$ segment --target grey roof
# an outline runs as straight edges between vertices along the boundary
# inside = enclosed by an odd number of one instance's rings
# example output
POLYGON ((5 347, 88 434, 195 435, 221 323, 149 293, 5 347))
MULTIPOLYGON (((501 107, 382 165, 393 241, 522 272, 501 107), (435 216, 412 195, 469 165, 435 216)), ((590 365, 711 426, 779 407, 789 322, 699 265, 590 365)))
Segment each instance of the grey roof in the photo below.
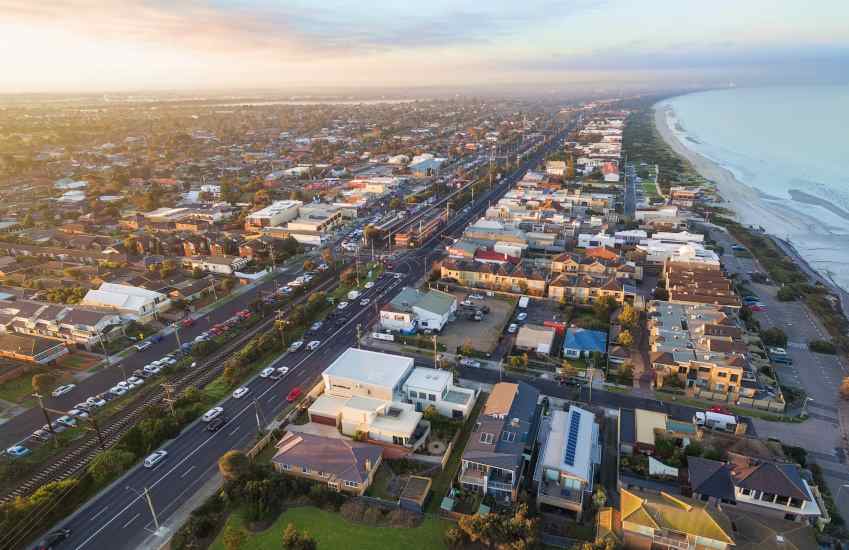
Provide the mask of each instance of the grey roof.
POLYGON ((328 473, 341 480, 361 483, 367 479, 369 471, 366 467, 368 461, 373 469, 382 455, 383 449, 377 445, 339 438, 327 437, 304 433, 287 432, 277 445, 278 450, 272 460, 275 463, 308 468, 317 472, 328 473))
POLYGON ((457 299, 451 294, 436 290, 431 290, 423 296, 416 305, 414 306, 439 315, 445 315, 451 311, 451 307, 457 299))
POLYGON ((621 443, 632 444, 636 443, 636 428, 635 411, 632 409, 620 409, 620 439, 621 443))
POLYGON ((688 457, 687 461, 690 486, 695 493, 722 499, 735 500, 734 488, 732 478, 732 469, 727 463, 698 457, 688 457))
POLYGON ((789 497, 806 500, 810 498, 796 466, 791 464, 778 464, 770 462, 764 462, 752 467, 735 470, 736 485, 745 488, 767 492, 789 497))
POLYGON ((413 306, 419 303, 421 299, 421 294, 417 289, 409 287, 405 287, 390 301, 390 305, 396 310, 401 311, 410 312, 413 306))

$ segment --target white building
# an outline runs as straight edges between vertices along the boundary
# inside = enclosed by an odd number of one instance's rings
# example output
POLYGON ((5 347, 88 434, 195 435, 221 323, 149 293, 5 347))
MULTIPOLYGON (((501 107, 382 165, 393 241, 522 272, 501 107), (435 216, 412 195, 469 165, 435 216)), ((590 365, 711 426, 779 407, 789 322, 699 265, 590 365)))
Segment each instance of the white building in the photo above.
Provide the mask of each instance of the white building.
POLYGON ((303 201, 291 200, 274 201, 272 204, 260 210, 253 212, 246 217, 245 226, 246 230, 254 230, 264 227, 279 226, 296 218, 299 213, 299 208, 303 205, 303 201))
POLYGON ((236 256, 196 256, 183 259, 183 267, 190 270, 199 269, 203 271, 225 275, 231 275, 244 268, 249 263, 249 259, 236 256))
POLYGON ((170 301, 165 294, 134 286, 103 282, 98 290, 88 290, 80 305, 109 308, 121 314, 142 322, 151 320, 157 315, 170 307, 170 301))
POLYGON ((579 234, 577 245, 580 248, 614 247, 616 243, 615 237, 604 233, 603 231, 596 234, 579 234))
POLYGON ((473 408, 475 391, 453 385, 453 375, 451 371, 417 367, 412 370, 403 386, 404 395, 420 412, 425 410, 432 405, 440 415, 456 419, 464 419, 473 408))
POLYGON ((438 332, 442 330, 457 309, 457 301, 454 295, 437 290, 431 290, 425 293, 412 288, 404 288, 400 293, 380 310, 380 322, 382 327, 387 330, 401 332, 412 332, 416 329, 429 330, 438 332))

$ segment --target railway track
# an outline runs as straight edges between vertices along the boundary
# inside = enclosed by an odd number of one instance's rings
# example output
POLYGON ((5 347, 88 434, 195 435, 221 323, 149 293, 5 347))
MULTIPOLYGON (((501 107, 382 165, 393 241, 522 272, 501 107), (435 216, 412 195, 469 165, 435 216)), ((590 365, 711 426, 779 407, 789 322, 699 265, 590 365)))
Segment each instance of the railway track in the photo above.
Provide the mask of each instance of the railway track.
MULTIPOLYGON (((7 502, 19 497, 27 497, 41 486, 48 483, 64 480, 76 475, 85 469, 91 461, 102 449, 98 434, 91 433, 81 439, 72 447, 35 473, 29 476, 15 488, 0 495, 0 502, 7 502)), ((222 372, 223 359, 241 349, 242 345, 259 333, 273 325, 276 318, 272 316, 258 323, 234 340, 204 359, 194 368, 169 381, 175 388, 175 396, 192 387, 202 388, 222 372)), ((100 431, 104 448, 111 448, 140 418, 146 406, 158 406, 165 398, 165 392, 160 386, 146 397, 137 399, 127 405, 107 421, 100 431)), ((337 284, 338 279, 331 277, 310 290, 310 292, 327 291, 337 284)), ((305 301, 310 293, 305 293, 287 307, 291 307, 305 301)))

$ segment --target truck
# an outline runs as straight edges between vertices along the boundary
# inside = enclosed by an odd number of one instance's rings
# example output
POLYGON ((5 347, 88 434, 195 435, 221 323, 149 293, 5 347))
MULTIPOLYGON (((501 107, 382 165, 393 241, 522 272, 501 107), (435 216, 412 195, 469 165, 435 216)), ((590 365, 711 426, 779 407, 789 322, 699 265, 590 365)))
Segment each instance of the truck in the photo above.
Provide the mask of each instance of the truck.
POLYGON ((696 412, 693 418, 694 423, 698 426, 731 433, 736 433, 738 421, 737 417, 733 415, 709 411, 696 412))
POLYGON ((529 297, 525 296, 521 296, 518 302, 518 307, 522 309, 528 308, 527 307, 529 303, 529 297))

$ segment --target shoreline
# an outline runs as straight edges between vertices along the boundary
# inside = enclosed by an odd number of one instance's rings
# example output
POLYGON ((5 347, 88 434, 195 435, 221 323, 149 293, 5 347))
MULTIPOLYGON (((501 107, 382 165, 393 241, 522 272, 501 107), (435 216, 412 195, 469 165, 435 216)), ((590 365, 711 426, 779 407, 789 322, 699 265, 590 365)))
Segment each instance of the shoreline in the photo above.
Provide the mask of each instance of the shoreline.
MULTIPOLYGON (((700 175, 714 184, 718 195, 723 199, 722 205, 730 211, 736 221, 746 226, 761 226, 762 220, 783 219, 787 216, 781 209, 765 201, 759 191, 739 181, 731 171, 684 145, 668 125, 667 113, 672 109, 661 102, 653 106, 655 127, 663 140, 674 152, 689 161, 700 175)), ((797 263, 804 272, 827 287, 839 297, 844 311, 849 311, 849 292, 826 275, 813 268, 809 262, 798 253, 795 246, 780 236, 766 231, 766 235, 779 243, 780 248, 797 263)))

